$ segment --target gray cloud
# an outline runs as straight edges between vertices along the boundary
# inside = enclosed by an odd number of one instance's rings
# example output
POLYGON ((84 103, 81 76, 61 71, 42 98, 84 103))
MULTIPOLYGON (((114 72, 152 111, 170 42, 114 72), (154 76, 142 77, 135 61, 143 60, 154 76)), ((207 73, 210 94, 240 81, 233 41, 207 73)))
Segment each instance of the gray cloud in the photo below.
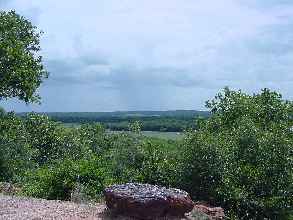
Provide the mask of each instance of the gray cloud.
POLYGON ((51 74, 40 90, 43 98, 43 105, 27 107, 14 101, 4 104, 8 108, 20 111, 33 109, 40 111, 96 111, 138 109, 201 109, 205 101, 225 86, 253 92, 263 87, 269 87, 284 93, 286 98, 293 98, 292 88, 293 28, 293 3, 282 0, 267 0, 247 1, 225 0, 220 2, 211 0, 199 1, 187 0, 157 1, 153 0, 143 1, 125 0, 118 4, 114 0, 85 2, 79 0, 71 2, 52 0, 48 1, 14 0, 10 7, 30 18, 45 32, 42 42, 43 54, 46 66, 51 74))

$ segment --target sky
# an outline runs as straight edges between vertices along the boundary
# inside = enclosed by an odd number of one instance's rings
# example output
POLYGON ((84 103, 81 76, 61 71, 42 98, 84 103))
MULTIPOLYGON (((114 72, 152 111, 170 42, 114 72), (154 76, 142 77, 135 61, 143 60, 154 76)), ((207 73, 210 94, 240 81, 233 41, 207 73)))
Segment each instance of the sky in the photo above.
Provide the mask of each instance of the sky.
POLYGON ((41 39, 41 52, 46 69, 50 72, 50 76, 42 85, 39 91, 42 98, 42 105, 27 105, 16 100, 10 100, 0 103, 7 110, 12 110, 17 112, 28 111, 56 112, 65 111, 75 112, 82 111, 92 112, 99 111, 134 110, 162 110, 189 109, 204 110, 205 101, 211 99, 225 86, 250 93, 259 92, 261 88, 269 88, 282 93, 284 98, 293 100, 293 0, 142 0, 35 0, 0 0, 0 10, 13 10, 29 19, 44 33, 41 39))

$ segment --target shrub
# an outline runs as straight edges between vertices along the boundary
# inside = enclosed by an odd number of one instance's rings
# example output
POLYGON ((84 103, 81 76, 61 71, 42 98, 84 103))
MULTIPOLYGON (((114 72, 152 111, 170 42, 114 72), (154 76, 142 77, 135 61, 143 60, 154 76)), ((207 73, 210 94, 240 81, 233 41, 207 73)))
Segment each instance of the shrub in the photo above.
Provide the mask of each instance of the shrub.
POLYGON ((134 182, 140 181, 142 177, 140 171, 142 166, 143 158, 142 143, 141 136, 137 135, 133 135, 129 133, 123 133, 119 134, 113 134, 110 141, 111 148, 103 155, 104 159, 108 162, 108 167, 112 172, 113 177, 117 183, 134 182))
POLYGON ((28 141, 32 148, 36 150, 37 154, 35 155, 34 160, 40 165, 52 162, 52 161, 67 158, 78 160, 92 155, 92 148, 91 143, 93 142, 92 138, 100 138, 100 133, 94 133, 98 130, 90 131, 89 133, 90 129, 80 128, 81 129, 67 128, 58 123, 53 121, 46 116, 33 113, 32 114, 28 114, 24 121, 25 128, 28 134, 26 137, 28 141))
POLYGON ((32 158, 35 153, 28 143, 26 137, 27 133, 23 125, 22 121, 18 118, 12 113, 8 113, 0 117, 0 181, 13 182, 18 181, 20 177, 26 170, 32 168, 34 165, 32 158))
POLYGON ((51 121, 47 116, 31 113, 32 114, 28 114, 24 121, 25 128, 28 132, 27 139, 32 147, 37 150, 37 154, 34 159, 37 163, 41 165, 45 163, 49 160, 52 160, 64 157, 65 149, 63 148, 69 144, 64 140, 64 129, 55 122, 51 121))
POLYGON ((108 140, 108 150, 104 155, 104 159, 109 162, 109 170, 111 170, 114 178, 117 183, 134 182, 141 182, 160 185, 169 186, 175 184, 177 175, 174 175, 176 168, 176 157, 171 157, 174 150, 172 144, 165 140, 158 140, 154 138, 147 138, 142 135, 140 129, 140 122, 135 122, 129 125, 130 132, 124 132, 117 134, 111 134, 108 140))
POLYGON ((167 141, 162 141, 158 143, 153 139, 149 139, 143 144, 142 148, 143 156, 142 163, 140 171, 142 177, 141 181, 146 183, 158 185, 167 186, 165 187, 175 186, 177 182, 177 170, 178 166, 177 163, 176 156, 172 154, 167 150, 170 146, 167 141))
POLYGON ((224 171, 222 153, 220 149, 218 139, 212 135, 206 132, 201 131, 195 132, 191 132, 189 131, 186 135, 183 145, 183 152, 181 156, 181 168, 180 179, 179 186, 187 191, 197 200, 203 200, 211 202, 215 199, 216 191, 216 187, 221 184, 221 179, 223 171, 224 171))
POLYGON ((93 157, 89 160, 81 160, 77 161, 67 160, 57 162, 53 164, 47 166, 43 166, 36 170, 29 172, 27 176, 26 183, 23 188, 23 191, 25 195, 37 197, 42 198, 51 199, 70 200, 71 194, 78 185, 82 185, 85 189, 85 194, 91 198, 96 199, 100 197, 101 193, 105 186, 112 183, 112 181, 105 166, 103 165, 101 159, 93 157))
POLYGON ((86 146, 87 150, 89 150, 93 153, 97 155, 101 155, 105 152, 109 150, 110 147, 111 149, 111 135, 107 134, 104 128, 101 124, 97 123, 93 123, 95 124, 85 124, 80 127, 77 131, 75 135, 79 137, 78 138, 79 145, 86 146))
POLYGON ((207 103, 207 107, 211 108, 212 116, 206 121, 200 123, 197 132, 190 132, 185 141, 182 175, 182 184, 197 200, 212 198, 217 203, 228 209, 231 215, 235 214, 241 219, 263 218, 284 219, 292 209, 292 186, 293 182, 292 175, 293 147, 292 128, 292 102, 283 101, 278 93, 264 89, 260 94, 248 95, 239 91, 235 92, 226 88, 223 93, 218 94, 215 99, 207 103))

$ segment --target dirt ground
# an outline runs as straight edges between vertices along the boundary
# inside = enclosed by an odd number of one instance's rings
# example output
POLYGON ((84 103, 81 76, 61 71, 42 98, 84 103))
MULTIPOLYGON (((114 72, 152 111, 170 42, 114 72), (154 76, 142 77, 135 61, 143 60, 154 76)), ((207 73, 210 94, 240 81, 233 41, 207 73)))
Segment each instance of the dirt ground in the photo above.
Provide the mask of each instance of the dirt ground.
MULTIPOLYGON (((135 219, 126 217, 119 216, 115 216, 111 215, 104 204, 79 204, 71 202, 62 201, 54 200, 48 200, 32 198, 23 197, 11 196, 0 194, 0 220, 67 220, 131 220, 135 219)), ((191 212, 186 218, 174 218, 168 217, 162 218, 159 220, 205 220, 210 219, 197 213, 195 217, 191 212)))
POLYGON ((0 220, 47 220, 52 219, 69 220, 81 220, 79 219, 94 220, 92 219, 98 220, 102 219, 105 220, 110 219, 122 219, 120 218, 114 218, 108 215, 104 204, 93 205, 89 204, 78 204, 70 202, 58 201, 51 201, 47 200, 30 198, 18 197, 12 196, 0 195, 0 220))

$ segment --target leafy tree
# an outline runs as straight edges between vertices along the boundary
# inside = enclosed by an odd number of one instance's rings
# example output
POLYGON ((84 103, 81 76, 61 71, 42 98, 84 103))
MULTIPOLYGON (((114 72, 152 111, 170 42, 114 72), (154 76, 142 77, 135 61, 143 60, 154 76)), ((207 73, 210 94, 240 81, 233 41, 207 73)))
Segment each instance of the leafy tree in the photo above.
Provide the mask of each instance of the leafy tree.
POLYGON ((1 11, 0 14, 0 99, 14 98, 15 97, 27 103, 32 102, 39 102, 40 98, 36 91, 42 82, 48 75, 42 63, 42 57, 38 54, 40 50, 40 38, 41 32, 38 31, 36 27, 32 25, 30 21, 12 11, 8 12, 1 11))
POLYGON ((189 190, 198 199, 213 198, 214 202, 226 207, 231 215, 235 215, 242 219, 286 219, 292 209, 293 201, 293 156, 292 111, 293 107, 292 102, 283 100, 281 95, 264 88, 259 94, 248 95, 240 91, 232 91, 225 87, 223 92, 218 94, 215 98, 207 103, 207 107, 211 109, 212 116, 207 120, 199 122, 198 132, 190 132, 185 139, 185 149, 183 161, 183 187, 189 190))

